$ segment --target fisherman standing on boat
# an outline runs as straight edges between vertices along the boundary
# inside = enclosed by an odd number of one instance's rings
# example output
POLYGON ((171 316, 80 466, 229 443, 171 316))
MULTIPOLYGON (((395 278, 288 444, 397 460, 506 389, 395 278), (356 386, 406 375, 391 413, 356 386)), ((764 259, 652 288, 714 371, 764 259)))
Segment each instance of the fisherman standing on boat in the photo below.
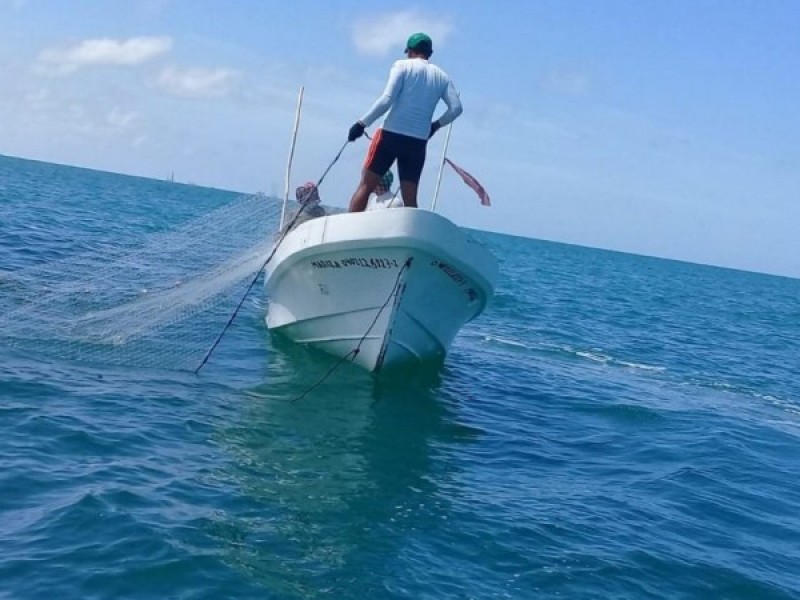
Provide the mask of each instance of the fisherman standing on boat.
POLYGON ((448 75, 439 67, 428 62, 433 52, 431 37, 423 33, 415 33, 408 38, 405 52, 409 58, 396 61, 391 69, 387 85, 383 93, 365 115, 350 128, 348 138, 351 142, 362 136, 365 129, 389 110, 382 129, 377 129, 370 146, 363 170, 361 181, 350 202, 349 212, 365 211, 369 196, 380 182, 382 176, 397 159, 401 191, 404 204, 409 207, 417 207, 417 195, 418 185, 425 160, 427 142, 440 127, 448 125, 460 115, 463 109, 457 92, 448 75), (446 112, 435 121, 431 122, 435 108, 441 98, 447 106, 446 112))

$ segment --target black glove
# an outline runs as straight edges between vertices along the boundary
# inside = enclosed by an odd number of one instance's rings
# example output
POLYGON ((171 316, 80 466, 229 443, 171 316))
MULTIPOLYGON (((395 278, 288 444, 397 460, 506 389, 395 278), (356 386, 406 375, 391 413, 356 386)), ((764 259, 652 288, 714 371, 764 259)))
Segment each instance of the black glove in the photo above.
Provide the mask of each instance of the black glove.
POLYGON ((348 141, 352 142, 359 138, 364 134, 365 126, 362 122, 358 121, 350 128, 348 135, 348 141))
POLYGON ((431 123, 431 124, 429 136, 429 140, 441 127, 441 125, 438 120, 431 123))

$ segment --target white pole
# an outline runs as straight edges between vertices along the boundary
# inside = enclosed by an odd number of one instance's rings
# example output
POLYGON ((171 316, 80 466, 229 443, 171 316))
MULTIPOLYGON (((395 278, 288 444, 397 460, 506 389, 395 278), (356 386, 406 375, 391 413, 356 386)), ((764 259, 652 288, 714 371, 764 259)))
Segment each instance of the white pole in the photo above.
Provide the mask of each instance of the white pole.
POLYGON ((435 212, 438 197, 440 189, 443 172, 451 135, 452 131, 452 123, 447 128, 447 132, 445 142, 442 158, 436 182, 435 191, 432 203, 431 210, 435 212))
POLYGON ((280 222, 280 230, 284 226, 287 207, 290 189, 290 184, 291 170, 300 120, 301 109, 303 100, 304 90, 304 86, 300 87, 297 105, 293 132, 286 172, 283 203, 280 222))

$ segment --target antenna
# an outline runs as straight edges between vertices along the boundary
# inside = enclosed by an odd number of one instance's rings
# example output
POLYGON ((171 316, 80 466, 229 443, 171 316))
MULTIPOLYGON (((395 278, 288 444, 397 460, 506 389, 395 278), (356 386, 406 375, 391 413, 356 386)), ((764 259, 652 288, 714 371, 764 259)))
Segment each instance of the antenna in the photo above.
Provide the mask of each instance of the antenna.
POLYGON ((438 197, 440 189, 443 172, 451 135, 452 131, 452 123, 447 128, 447 132, 443 152, 436 183, 435 191, 431 207, 431 210, 435 212, 438 197))
POLYGON ((280 226, 279 231, 283 228, 285 222, 286 210, 288 202, 290 187, 291 170, 296 143, 297 134, 299 126, 301 110, 304 92, 304 86, 300 87, 292 137, 286 172, 284 194, 283 204, 281 213, 280 226))

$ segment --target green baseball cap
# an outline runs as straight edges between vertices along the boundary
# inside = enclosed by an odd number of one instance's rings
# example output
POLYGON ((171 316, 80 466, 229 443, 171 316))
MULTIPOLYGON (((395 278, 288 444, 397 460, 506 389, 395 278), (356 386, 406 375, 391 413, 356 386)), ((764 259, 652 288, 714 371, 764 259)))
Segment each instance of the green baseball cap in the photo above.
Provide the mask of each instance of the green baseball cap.
POLYGON ((423 52, 430 55, 433 51, 432 44, 432 39, 425 33, 418 32, 413 34, 408 38, 406 46, 406 52, 413 50, 423 52))

